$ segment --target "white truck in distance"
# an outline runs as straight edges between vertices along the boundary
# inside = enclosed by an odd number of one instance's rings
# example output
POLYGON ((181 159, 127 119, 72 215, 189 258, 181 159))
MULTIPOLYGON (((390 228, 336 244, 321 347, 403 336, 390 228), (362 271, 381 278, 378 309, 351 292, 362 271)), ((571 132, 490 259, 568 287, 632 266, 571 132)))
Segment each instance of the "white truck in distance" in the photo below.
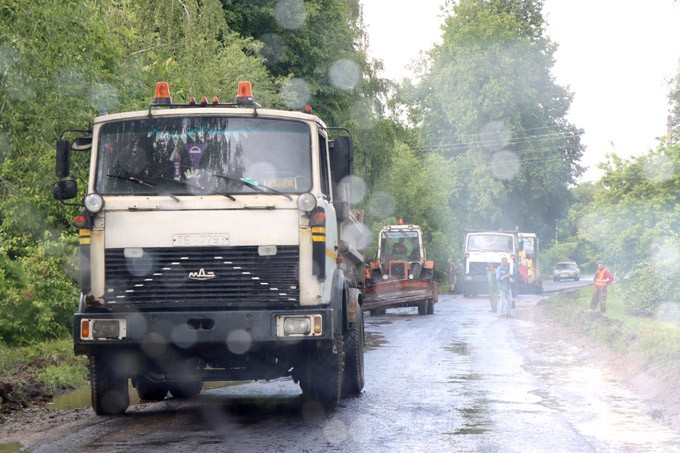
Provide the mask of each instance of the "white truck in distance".
POLYGON ((502 258, 507 258, 510 266, 510 273, 514 276, 511 288, 513 295, 520 293, 533 293, 540 294, 543 288, 540 271, 538 265, 539 241, 535 233, 524 233, 517 231, 468 231, 465 237, 464 250, 464 262, 463 295, 468 296, 474 296, 488 293, 487 267, 500 265, 502 258))

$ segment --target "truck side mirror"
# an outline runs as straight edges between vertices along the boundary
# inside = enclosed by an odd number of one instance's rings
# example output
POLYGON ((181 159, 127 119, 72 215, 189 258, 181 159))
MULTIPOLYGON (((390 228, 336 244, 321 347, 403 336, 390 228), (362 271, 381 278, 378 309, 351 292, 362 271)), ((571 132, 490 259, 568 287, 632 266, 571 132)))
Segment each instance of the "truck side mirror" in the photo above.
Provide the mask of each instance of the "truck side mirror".
POLYGON ((353 155, 353 144, 350 136, 341 136, 333 139, 330 160, 331 158, 331 174, 333 182, 336 186, 345 178, 352 174, 354 156, 353 155))
POLYGON ((86 135, 88 136, 81 136, 77 137, 71 145, 71 149, 77 151, 84 151, 92 149, 92 136, 86 135))
POLYGON ((56 143, 56 176, 59 178, 64 178, 70 175, 71 144, 68 140, 59 139, 56 143))
POLYGON ((52 192, 55 199, 61 201, 75 198, 78 194, 77 183, 75 180, 61 180, 63 181, 58 181, 53 184, 52 192))

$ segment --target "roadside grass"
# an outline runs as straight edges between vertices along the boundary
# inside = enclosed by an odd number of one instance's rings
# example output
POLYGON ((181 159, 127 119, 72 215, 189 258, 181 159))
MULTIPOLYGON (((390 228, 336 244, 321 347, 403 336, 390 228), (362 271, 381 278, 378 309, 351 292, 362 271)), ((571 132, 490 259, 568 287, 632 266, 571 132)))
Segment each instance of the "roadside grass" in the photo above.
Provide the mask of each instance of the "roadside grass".
POLYGON ((664 315, 653 317, 643 317, 630 315, 625 312, 623 286, 614 285, 608 290, 607 310, 604 315, 589 311, 592 287, 565 292, 549 298, 543 303, 544 312, 555 321, 585 335, 625 356, 634 356, 640 360, 643 368, 651 367, 665 369, 675 373, 680 363, 680 316, 664 315))
POLYGON ((0 406, 0 412, 8 412, 14 409, 27 406, 36 401, 49 399, 53 394, 81 387, 86 384, 88 375, 85 357, 74 355, 72 339, 68 338, 55 340, 18 347, 11 347, 0 343, 0 395, 2 399, 0 406))

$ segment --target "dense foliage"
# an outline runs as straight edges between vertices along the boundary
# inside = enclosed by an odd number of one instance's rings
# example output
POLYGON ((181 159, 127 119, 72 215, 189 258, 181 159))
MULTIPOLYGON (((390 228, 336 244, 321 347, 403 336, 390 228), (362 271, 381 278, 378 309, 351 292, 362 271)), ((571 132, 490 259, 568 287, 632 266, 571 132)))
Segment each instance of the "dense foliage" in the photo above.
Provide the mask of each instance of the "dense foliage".
POLYGON ((655 151, 628 161, 613 156, 594 192, 594 197, 581 221, 580 236, 595 245, 600 254, 616 271, 619 278, 627 284, 630 296, 626 301, 631 310, 652 313, 663 303, 677 302, 678 284, 676 277, 679 271, 680 239, 677 233, 680 227, 680 173, 680 145, 668 146, 663 144, 655 151))
POLYGON ((571 104, 571 94, 554 82, 551 74, 555 46, 546 36, 541 1, 462 0, 455 5, 444 26, 442 44, 432 51, 432 62, 419 87, 425 115, 422 124, 427 146, 453 161, 453 179, 457 180, 451 197, 457 214, 467 226, 486 229, 502 227, 509 230, 518 224, 523 231, 533 231, 546 238, 554 237, 557 220, 565 216, 571 199, 569 190, 583 170, 578 163, 583 151, 578 130, 564 118, 571 104))

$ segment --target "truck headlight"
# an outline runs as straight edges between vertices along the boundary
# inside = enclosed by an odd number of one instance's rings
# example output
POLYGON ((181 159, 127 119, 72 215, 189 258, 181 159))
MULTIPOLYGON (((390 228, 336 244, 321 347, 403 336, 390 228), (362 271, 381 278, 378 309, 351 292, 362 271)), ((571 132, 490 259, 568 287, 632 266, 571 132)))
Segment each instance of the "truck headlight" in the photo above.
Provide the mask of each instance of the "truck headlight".
POLYGON ((80 336, 82 340, 119 340, 124 338, 127 336, 126 321, 125 319, 81 319, 80 326, 80 336))
POLYGON ((322 335, 322 316, 319 314, 311 314, 309 315, 281 315, 277 316, 277 336, 280 337, 317 336, 322 335))
POLYGON ((84 205, 88 212, 95 214, 99 212, 103 209, 104 205, 104 200, 102 196, 96 193, 90 193, 85 196, 84 201, 84 205))
POLYGON ((307 213, 312 211, 316 207, 317 203, 316 197, 310 193, 303 193, 298 197, 297 201, 297 205, 300 210, 307 213))

